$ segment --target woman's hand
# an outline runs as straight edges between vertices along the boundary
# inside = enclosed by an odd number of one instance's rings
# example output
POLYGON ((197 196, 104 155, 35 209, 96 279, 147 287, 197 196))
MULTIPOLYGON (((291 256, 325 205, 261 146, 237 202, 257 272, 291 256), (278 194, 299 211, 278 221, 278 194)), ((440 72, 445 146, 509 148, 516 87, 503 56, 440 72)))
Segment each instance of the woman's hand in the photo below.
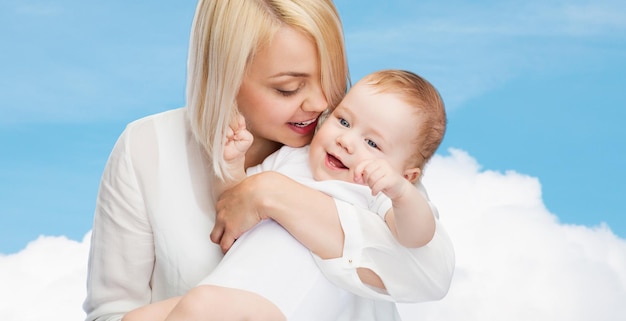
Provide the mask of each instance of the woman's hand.
POLYGON ((279 173, 269 171, 250 176, 221 195, 216 205, 216 222, 210 237, 212 241, 219 244, 224 252, 228 251, 237 238, 264 219, 273 219, 281 225, 307 248, 317 255, 324 259, 340 257, 342 253, 344 237, 334 201, 330 196, 305 186, 279 173))
POLYGON ((215 224, 210 236, 211 241, 219 245, 224 253, 228 251, 237 238, 260 222, 263 218, 258 211, 261 207, 258 202, 263 199, 263 192, 267 190, 261 185, 265 182, 254 174, 253 176, 246 178, 238 184, 222 193, 216 204, 216 213, 215 224))

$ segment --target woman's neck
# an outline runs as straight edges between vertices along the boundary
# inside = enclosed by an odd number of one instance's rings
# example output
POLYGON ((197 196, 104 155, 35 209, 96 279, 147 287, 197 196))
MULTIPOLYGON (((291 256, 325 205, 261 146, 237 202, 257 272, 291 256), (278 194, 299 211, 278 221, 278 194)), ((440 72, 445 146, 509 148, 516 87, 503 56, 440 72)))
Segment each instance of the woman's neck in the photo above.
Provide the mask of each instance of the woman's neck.
POLYGON ((245 169, 260 164, 265 158, 280 148, 282 144, 277 142, 259 138, 255 137, 252 144, 246 153, 245 158, 245 169))

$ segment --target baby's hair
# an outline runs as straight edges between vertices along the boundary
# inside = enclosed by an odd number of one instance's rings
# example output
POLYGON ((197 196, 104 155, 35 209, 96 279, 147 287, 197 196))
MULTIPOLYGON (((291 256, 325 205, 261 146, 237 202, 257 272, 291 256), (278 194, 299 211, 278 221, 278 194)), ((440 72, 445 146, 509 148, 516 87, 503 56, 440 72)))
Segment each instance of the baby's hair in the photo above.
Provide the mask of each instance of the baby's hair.
POLYGON ((441 143, 445 133, 447 120, 444 103, 438 91, 431 83, 411 71, 389 69, 391 70, 383 70, 372 73, 366 76, 362 79, 363 83, 373 87, 376 92, 385 93, 397 94, 399 98, 408 104, 414 107, 416 114, 420 115, 421 124, 416 124, 417 130, 415 138, 416 151, 413 155, 412 160, 416 166, 422 169, 434 154, 441 143))

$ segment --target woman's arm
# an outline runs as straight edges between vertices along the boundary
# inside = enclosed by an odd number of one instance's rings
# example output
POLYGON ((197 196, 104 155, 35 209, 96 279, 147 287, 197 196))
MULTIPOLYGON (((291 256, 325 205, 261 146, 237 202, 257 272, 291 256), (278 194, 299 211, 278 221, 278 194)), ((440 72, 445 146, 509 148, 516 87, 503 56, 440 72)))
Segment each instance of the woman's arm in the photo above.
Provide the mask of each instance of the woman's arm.
POLYGON ((409 249, 402 246, 395 240, 384 221, 377 215, 344 202, 336 200, 321 192, 311 189, 275 172, 264 172, 248 178, 224 194, 217 204, 217 219, 211 238, 227 250, 239 236, 263 219, 273 219, 282 225, 297 239, 318 256, 318 264, 327 277, 340 286, 362 296, 379 299, 412 302, 440 299, 447 292, 451 279, 454 266, 454 252, 450 240, 442 227, 438 223, 432 240, 425 246, 415 249, 409 249), (368 287, 363 283, 379 288, 386 288, 388 293, 368 287))
POLYGON ((130 139, 130 131, 127 129, 118 140, 110 155, 101 180, 96 205, 88 267, 87 286, 87 296, 83 306, 87 316, 86 320, 120 320, 125 312, 150 302, 150 279, 154 263, 154 248, 151 229, 146 217, 142 199, 129 151, 130 139))
POLYGON ((333 199, 327 195, 298 183, 279 173, 267 171, 249 177, 231 189, 223 193, 216 206, 216 222, 210 238, 222 247, 223 251, 227 251, 232 245, 236 239, 263 219, 274 219, 286 229, 297 239, 315 254, 323 258, 336 258, 341 256, 344 236, 333 199))

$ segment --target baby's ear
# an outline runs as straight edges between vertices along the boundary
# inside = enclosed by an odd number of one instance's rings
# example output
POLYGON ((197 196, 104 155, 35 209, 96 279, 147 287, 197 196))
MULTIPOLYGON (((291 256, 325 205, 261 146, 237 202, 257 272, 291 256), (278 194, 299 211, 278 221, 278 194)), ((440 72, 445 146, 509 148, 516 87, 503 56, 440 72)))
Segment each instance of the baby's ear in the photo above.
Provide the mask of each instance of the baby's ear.
POLYGON ((406 169, 403 174, 404 178, 414 184, 419 178, 421 174, 421 169, 419 168, 408 168, 410 169, 406 169))

